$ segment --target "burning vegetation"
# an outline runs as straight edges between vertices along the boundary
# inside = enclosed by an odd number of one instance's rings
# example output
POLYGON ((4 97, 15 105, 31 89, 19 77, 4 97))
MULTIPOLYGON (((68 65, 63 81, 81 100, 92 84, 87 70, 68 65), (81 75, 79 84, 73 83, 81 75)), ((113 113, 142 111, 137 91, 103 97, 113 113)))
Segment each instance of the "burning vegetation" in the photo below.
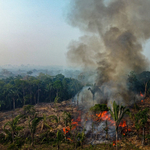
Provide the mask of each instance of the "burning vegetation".
MULTIPOLYGON (((149 109, 144 106, 149 101, 149 98, 147 102, 146 98, 141 106, 140 100, 137 104, 140 110, 138 110, 134 105, 129 107, 129 110, 127 107, 119 105, 114 101, 111 109, 105 104, 97 104, 91 107, 89 110, 84 108, 80 100, 77 105, 70 103, 70 101, 61 103, 43 104, 32 106, 30 105, 24 106, 24 109, 17 110, 10 112, 4 114, 8 120, 3 120, 1 123, 2 127, 0 131, 1 143, 6 143, 10 148, 15 147, 17 150, 19 147, 18 143, 20 143, 23 150, 27 145, 31 149, 37 148, 46 143, 50 145, 49 148, 54 150, 56 145, 59 149, 63 149, 64 144, 66 149, 70 147, 75 148, 75 149, 79 147, 84 149, 90 145, 94 147, 100 147, 110 149, 124 149, 130 142, 130 145, 135 144, 136 146, 140 146, 131 141, 136 137, 135 141, 138 143, 141 143, 148 146, 148 124, 150 123, 148 119, 149 117, 149 109), (11 117, 10 113, 14 113, 11 117), (105 146, 101 144, 105 142, 105 146), (12 129, 11 125, 15 126, 12 129), (123 145, 124 141, 127 144, 123 145), (17 116, 19 112, 21 114, 18 116, 17 116), (142 137, 139 136, 142 135, 142 137)), ((91 98, 91 104, 93 104, 93 100, 91 98)), ((3 146, 4 149, 8 146, 3 146)))
MULTIPOLYGON (((45 77, 37 82, 33 81, 33 85, 29 82, 30 88, 35 87, 36 91, 33 97, 31 91, 26 97, 30 97, 28 101, 34 98, 36 103, 36 97, 39 99, 40 90, 46 93, 47 98, 51 103, 43 106, 47 108, 41 108, 39 103, 34 107, 30 105, 24 107, 19 116, 13 114, 7 121, 2 123, 0 139, 2 144, 9 144, 9 148, 18 149, 22 147, 24 149, 31 144, 33 148, 37 143, 50 145, 50 148, 65 149, 76 149, 79 147, 83 149, 91 146, 96 148, 115 149, 125 149, 123 148, 133 149, 142 146, 146 146, 143 148, 149 148, 150 132, 149 134, 150 117, 149 112, 150 100, 148 97, 150 94, 150 72, 146 70, 149 64, 142 52, 143 43, 147 41, 150 37, 150 32, 149 28, 150 20, 150 0, 135 0, 137 1, 125 0, 71 0, 70 12, 68 14, 69 23, 83 31, 83 36, 79 38, 79 41, 72 41, 69 46, 69 50, 67 54, 69 61, 75 65, 83 67, 84 70, 92 70, 93 74, 88 79, 90 85, 84 86, 80 92, 82 85, 76 80, 65 78, 60 75, 53 79, 45 77), (63 102, 59 103, 61 97, 61 100, 73 97, 68 103, 63 102), (38 88, 41 82, 46 84, 45 88, 38 88)), ((22 99, 25 104, 25 95, 24 89, 26 80, 19 79, 18 82, 22 91, 22 99)), ((28 86, 25 91, 28 91, 28 86)), ((15 97, 12 96, 15 102, 15 97)), ((41 99, 45 96, 43 95, 41 99)))

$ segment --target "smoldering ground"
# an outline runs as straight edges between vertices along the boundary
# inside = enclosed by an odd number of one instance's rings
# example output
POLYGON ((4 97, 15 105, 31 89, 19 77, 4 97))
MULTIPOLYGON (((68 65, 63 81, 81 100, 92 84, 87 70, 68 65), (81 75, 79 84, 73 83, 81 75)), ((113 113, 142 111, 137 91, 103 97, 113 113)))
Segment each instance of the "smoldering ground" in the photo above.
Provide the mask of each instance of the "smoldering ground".
POLYGON ((75 65, 90 68, 98 70, 96 76, 94 83, 101 88, 105 86, 108 91, 109 88, 109 97, 111 100, 115 99, 118 101, 123 101, 128 103, 131 95, 128 90, 126 82, 128 75, 130 71, 134 71, 138 73, 143 71, 148 68, 148 61, 143 54, 143 46, 146 41, 150 38, 150 31, 149 27, 150 23, 150 1, 148 0, 96 0, 71 0, 70 4, 70 8, 68 14, 68 22, 73 26, 80 29, 83 35, 78 41, 72 41, 69 46, 69 50, 67 55, 69 62, 75 65))

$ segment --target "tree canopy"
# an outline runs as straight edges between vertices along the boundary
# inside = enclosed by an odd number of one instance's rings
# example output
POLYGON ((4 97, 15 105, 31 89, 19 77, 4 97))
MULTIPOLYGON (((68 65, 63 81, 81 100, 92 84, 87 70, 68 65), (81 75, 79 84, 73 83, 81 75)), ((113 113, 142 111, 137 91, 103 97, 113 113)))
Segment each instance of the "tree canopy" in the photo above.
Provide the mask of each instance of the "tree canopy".
POLYGON ((10 77, 5 79, 1 79, 0 82, 0 110, 10 110, 14 108, 21 107, 27 104, 33 105, 34 104, 41 102, 54 102, 55 98, 59 96, 59 101, 67 100, 73 97, 82 87, 82 85, 78 80, 70 78, 65 78, 62 74, 58 74, 58 75, 52 77, 48 75, 42 74, 36 77, 32 76, 31 77, 28 73, 27 77, 18 76, 14 77, 10 77))

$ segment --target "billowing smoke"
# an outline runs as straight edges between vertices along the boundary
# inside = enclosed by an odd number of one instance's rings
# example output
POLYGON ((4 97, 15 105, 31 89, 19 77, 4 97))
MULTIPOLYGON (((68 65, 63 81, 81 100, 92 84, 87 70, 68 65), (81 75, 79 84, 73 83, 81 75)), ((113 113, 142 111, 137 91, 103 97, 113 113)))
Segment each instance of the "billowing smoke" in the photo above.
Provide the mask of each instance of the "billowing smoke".
POLYGON ((69 60, 75 65, 85 67, 89 67, 97 69, 97 77, 95 80, 96 85, 100 87, 100 88, 104 87, 110 92, 112 89, 113 94, 108 94, 111 98, 115 99, 119 94, 118 99, 127 101, 128 98, 126 82, 127 77, 130 71, 134 71, 138 73, 144 71, 148 67, 148 63, 146 57, 142 54, 143 50, 142 47, 145 42, 150 38, 150 0, 71 0, 70 10, 68 16, 69 23, 73 26, 78 28, 82 31, 84 35, 80 37, 79 41, 72 41, 69 46, 69 50, 67 54, 69 60))

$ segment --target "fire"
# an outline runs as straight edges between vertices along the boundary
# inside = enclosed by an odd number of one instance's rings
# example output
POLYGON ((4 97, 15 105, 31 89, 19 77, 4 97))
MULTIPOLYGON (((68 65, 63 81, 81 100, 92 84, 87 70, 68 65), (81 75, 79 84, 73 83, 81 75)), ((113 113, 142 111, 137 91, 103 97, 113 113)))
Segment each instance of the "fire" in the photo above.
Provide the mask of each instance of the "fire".
POLYGON ((66 138, 70 141, 72 141, 71 138, 66 138))
POLYGON ((113 146, 117 145, 116 144, 115 140, 114 142, 113 140, 113 146))
POLYGON ((140 92, 140 96, 143 97, 145 96, 140 92))
POLYGON ((111 115, 107 112, 109 111, 104 111, 98 114, 96 114, 96 118, 97 117, 95 121, 107 121, 105 120, 109 121, 112 125, 115 125, 115 122, 111 119, 111 115))
MULTIPOLYGON (((143 95, 140 91, 140 96, 143 97, 144 97, 144 93, 143 95)), ((145 101, 141 100, 142 103, 145 101)))
POLYGON ((66 128, 64 126, 63 130, 64 134, 67 134, 71 129, 72 130, 76 129, 77 127, 78 125, 79 127, 81 120, 81 116, 80 118, 81 114, 79 111, 79 115, 77 119, 76 120, 72 119, 71 122, 71 126, 72 126, 70 130, 70 128, 68 125, 66 128))
POLYGON ((119 127, 123 127, 123 128, 127 126, 126 123, 125 119, 124 121, 119 124, 119 127))
MULTIPOLYGON (((116 141, 114 141, 113 142, 113 146, 116 146, 116 141)), ((118 143, 120 141, 118 140, 117 140, 118 143)))
POLYGON ((64 134, 66 134, 70 131, 70 127, 66 127, 66 129, 64 126, 63 130, 64 134))
MULTIPOLYGON (((109 111, 106 111, 102 112, 98 114, 96 114, 96 118, 97 117, 95 121, 105 121, 106 120, 110 122, 111 124, 111 125, 115 126, 115 121, 111 119, 111 115, 107 112, 109 111)), ((123 128, 122 132, 124 132, 121 134, 125 135, 126 133, 127 132, 132 130, 128 128, 125 120, 123 120, 119 125, 119 127, 123 128)))

